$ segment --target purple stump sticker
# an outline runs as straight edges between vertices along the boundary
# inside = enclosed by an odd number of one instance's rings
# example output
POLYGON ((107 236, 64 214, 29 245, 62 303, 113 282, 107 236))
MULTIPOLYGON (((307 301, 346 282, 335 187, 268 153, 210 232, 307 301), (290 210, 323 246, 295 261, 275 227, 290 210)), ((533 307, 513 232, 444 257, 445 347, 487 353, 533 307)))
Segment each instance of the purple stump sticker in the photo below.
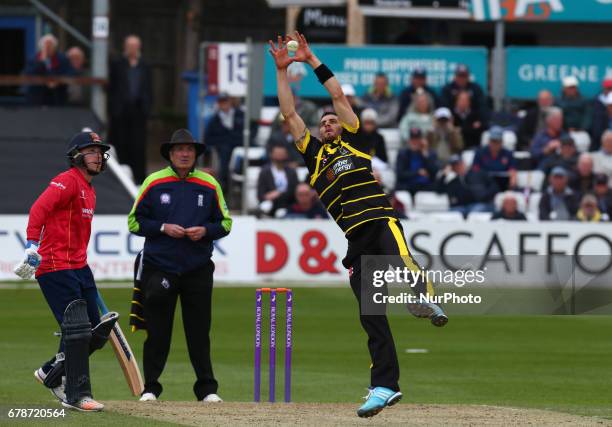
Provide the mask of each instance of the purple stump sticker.
POLYGON ((276 353, 276 300, 277 294, 275 289, 270 290, 270 330, 269 369, 269 402, 275 402, 275 375, 276 353))
POLYGON ((288 289, 286 296, 286 332, 285 355, 285 402, 291 402, 291 368, 292 346, 292 327, 293 305, 292 290, 288 289))
POLYGON ((256 308, 255 331, 255 339, 254 380, 254 401, 259 402, 260 400, 261 367, 261 337, 262 315, 262 293, 261 289, 256 289, 256 308))

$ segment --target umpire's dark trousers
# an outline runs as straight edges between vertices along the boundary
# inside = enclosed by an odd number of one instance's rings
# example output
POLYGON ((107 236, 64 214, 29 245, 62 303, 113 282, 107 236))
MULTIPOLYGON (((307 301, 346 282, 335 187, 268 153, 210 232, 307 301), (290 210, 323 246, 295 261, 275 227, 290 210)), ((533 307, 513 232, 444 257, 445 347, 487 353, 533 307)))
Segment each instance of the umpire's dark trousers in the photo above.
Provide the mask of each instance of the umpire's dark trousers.
MULTIPOLYGON (((395 219, 370 221, 358 227, 347 236, 349 241, 347 255, 342 264, 349 269, 351 288, 359 304, 361 324, 368 336, 368 347, 371 358, 371 387, 383 386, 399 392, 399 380, 400 370, 395 345, 386 314, 376 314, 364 315, 361 311, 362 288, 361 271, 362 255, 386 255, 403 256, 405 265, 412 269, 419 269, 418 265, 409 253, 400 223, 395 219)), ((372 286, 372 283, 363 283, 363 286, 372 286)), ((418 292, 422 292, 426 289, 418 289, 418 292)))
POLYGON ((197 378, 193 389, 199 401, 209 394, 217 392, 218 384, 214 377, 210 354, 210 344, 211 310, 214 264, 211 260, 207 265, 200 269, 180 275, 166 273, 145 262, 143 273, 144 311, 147 328, 147 338, 144 344, 143 359, 145 382, 145 391, 160 396, 162 389, 159 379, 165 366, 169 352, 177 299, 180 294, 183 323, 190 359, 197 378))

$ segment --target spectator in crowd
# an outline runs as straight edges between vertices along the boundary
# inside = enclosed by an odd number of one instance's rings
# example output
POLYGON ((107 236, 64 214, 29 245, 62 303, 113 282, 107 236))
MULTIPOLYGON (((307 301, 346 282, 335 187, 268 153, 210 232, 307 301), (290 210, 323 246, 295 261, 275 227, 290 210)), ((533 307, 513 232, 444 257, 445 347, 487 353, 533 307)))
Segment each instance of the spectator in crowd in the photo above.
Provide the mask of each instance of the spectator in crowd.
POLYGON ((570 181, 574 180, 577 176, 577 165, 578 157, 575 143, 572 137, 567 135, 560 138, 560 146, 558 151, 550 154, 542 161, 540 169, 544 172, 547 177, 549 176, 554 167, 559 166, 563 167, 568 172, 568 176, 570 181))
POLYGON ((219 94, 217 101, 217 110, 207 125, 205 133, 205 141, 209 147, 213 148, 216 152, 218 157, 219 163, 218 178, 224 188, 226 188, 229 182, 229 164, 232 152, 235 147, 243 145, 243 130, 245 123, 244 112, 239 108, 235 108, 231 99, 228 93, 224 92, 219 94))
MULTIPOLYGON (((85 55, 82 49, 76 46, 73 46, 67 50, 66 54, 72 68, 72 75, 76 77, 82 77, 86 75, 85 63, 86 61, 85 55)), ((75 105, 81 105, 85 103, 86 99, 87 91, 85 86, 76 84, 72 84, 68 86, 68 103, 75 105)))
POLYGON ((278 118, 281 125, 279 129, 272 131, 266 145, 266 150, 269 156, 273 147, 280 145, 286 146, 289 157, 289 166, 294 167, 304 166, 304 161, 302 157, 295 146, 293 137, 290 131, 288 124, 281 113, 278 118))
MULTIPOLYGON (((24 73, 27 76, 52 77, 57 76, 68 76, 72 75, 72 69, 70 63, 65 55, 58 51, 58 42, 56 37, 51 34, 47 34, 40 38, 38 45, 39 49, 35 56, 28 61, 25 68, 24 73)), ((67 85, 53 82, 42 85, 28 85, 26 88, 26 101, 32 105, 50 105, 54 106, 63 105, 67 102, 67 85)))
POLYGON ((599 150, 600 146, 601 137, 606 130, 612 130, 612 79, 612 78, 605 80, 610 82, 609 84, 611 88, 604 98, 599 97, 595 102, 592 131, 592 135, 593 137, 590 149, 593 151, 599 150))
POLYGON ((367 146, 372 148, 369 154, 373 157, 380 159, 383 163, 388 163, 388 160, 385 141, 384 137, 378 132, 378 115, 374 109, 368 108, 362 111, 360 116, 361 120, 362 134, 362 138, 368 141, 367 146))
POLYGON ((593 171, 596 173, 602 173, 607 175, 609 179, 609 185, 612 186, 612 130, 607 130, 602 134, 601 141, 601 146, 600 150, 592 154, 593 158, 593 171))
POLYGON ((527 219, 524 213, 520 212, 518 209, 518 203, 515 196, 510 193, 506 193, 503 198, 501 209, 493 214, 491 220, 501 220, 524 221, 527 219))
POLYGON ((486 172, 472 170, 468 171, 460 155, 454 155, 449 159, 449 164, 440 175, 436 183, 436 187, 438 192, 447 194, 450 202, 450 211, 457 211, 462 213, 465 218, 471 212, 493 212, 493 206, 492 201, 499 189, 495 181, 490 178, 486 172))
POLYGON ((461 91, 456 95, 454 107, 452 111, 455 125, 461 130, 465 148, 476 148, 480 146, 480 141, 483 130, 486 126, 485 120, 480 111, 473 108, 470 93, 467 91, 461 91))
POLYGON ((495 179, 500 189, 505 190, 516 187, 516 169, 515 162, 512 151, 503 148, 503 129, 498 126, 493 126, 489 131, 489 140, 487 145, 477 150, 473 160, 472 169, 476 171, 483 171, 488 173, 491 177, 495 179))
POLYGON ((532 159, 535 165, 539 168, 541 168, 546 156, 556 153, 559 149, 561 145, 560 139, 568 136, 563 129, 563 114, 562 110, 556 107, 549 107, 546 117, 546 128, 535 135, 530 148, 532 159))
POLYGON ((270 155, 271 163, 262 168, 258 178, 257 193, 261 211, 266 214, 274 215, 278 209, 286 209, 295 202, 295 192, 298 181, 296 170, 288 166, 288 162, 289 156, 285 145, 280 145, 272 148, 270 155))
POLYGON ((594 181, 594 194, 597 200, 598 207, 605 217, 606 221, 612 219, 612 189, 609 188, 608 183, 608 177, 604 174, 596 174, 594 181))
POLYGON ((396 191, 404 190, 409 192, 413 195, 419 191, 432 191, 438 169, 435 153, 429 149, 427 140, 423 136, 422 131, 418 128, 412 128, 408 140, 408 147, 404 148, 399 151, 396 163, 396 191))
POLYGON ((427 96, 429 101, 430 111, 438 105, 438 101, 436 93, 433 88, 427 85, 427 73, 425 68, 419 67, 414 69, 411 75, 411 83, 400 93, 399 100, 398 122, 404 117, 407 111, 413 103, 415 94, 424 92, 427 96))
POLYGON ((463 146, 463 141, 460 130, 453 125, 452 114, 450 110, 445 107, 440 107, 434 113, 434 126, 433 130, 427 133, 427 139, 430 147, 436 154, 438 161, 441 165, 445 165, 448 161, 451 155, 461 153, 463 146))
POLYGON ((344 84, 341 86, 347 100, 351 106, 356 115, 360 118, 363 108, 358 97, 356 95, 355 87, 351 84, 344 84))
POLYGON ((135 182, 140 183, 144 181, 146 174, 147 121, 152 107, 152 80, 150 67, 141 59, 141 39, 135 35, 129 35, 124 40, 123 55, 110 64, 108 93, 109 97, 108 105, 110 116, 110 141, 115 147, 121 163, 126 163, 131 167, 135 182))
POLYGON ((419 128, 422 132, 424 134, 433 130, 433 104, 429 95, 422 90, 414 93, 413 97, 413 101, 410 105, 405 115, 401 118, 399 126, 401 140, 404 141, 408 139, 411 128, 419 128))
POLYGON ((326 209, 319 200, 313 188, 306 183, 300 183, 296 185, 295 194, 295 198, 296 202, 289 207, 284 218, 297 219, 329 219, 326 209))
POLYGON ((570 187, 578 194, 585 194, 594 190, 594 182, 595 176, 593 172, 593 160, 590 153, 581 153, 578 159, 574 176, 570 178, 570 187))
POLYGON ((554 103, 554 98, 551 92, 547 90, 542 90, 538 93, 537 100, 537 104, 526 112, 526 116, 522 119, 517 132, 518 144, 520 148, 524 149, 528 148, 534 136, 545 129, 546 125, 546 117, 548 110, 554 103))
POLYGON ((471 108, 476 111, 482 117, 488 117, 486 101, 482 88, 475 82, 470 81, 470 72, 468 67, 463 64, 458 64, 455 70, 453 80, 444 86, 441 91, 441 105, 450 109, 453 109, 456 103, 456 99, 460 92, 468 92, 471 99, 471 108))
POLYGON ((601 211, 599 210, 596 197, 591 194, 586 194, 581 198, 580 206, 577 212, 576 216, 576 220, 583 222, 599 222, 604 221, 604 219, 601 211))
POLYGON ((543 193, 539 205, 539 220, 545 220, 567 221, 574 218, 578 209, 578 200, 576 194, 568 187, 568 173, 562 166, 557 166, 552 171, 548 180, 549 184, 548 188, 543 193))
POLYGON ((378 126, 382 128, 396 127, 399 107, 399 102, 396 96, 393 94, 389 85, 387 76, 383 73, 379 73, 375 76, 373 84, 369 91, 362 99, 363 108, 373 108, 378 114, 378 126))
POLYGON ((578 79, 574 76, 566 76, 562 82, 562 91, 561 96, 556 103, 563 111, 563 120, 566 131, 576 131, 581 130, 588 131, 591 127, 591 114, 588 101, 581 96, 578 88, 579 84, 578 79))

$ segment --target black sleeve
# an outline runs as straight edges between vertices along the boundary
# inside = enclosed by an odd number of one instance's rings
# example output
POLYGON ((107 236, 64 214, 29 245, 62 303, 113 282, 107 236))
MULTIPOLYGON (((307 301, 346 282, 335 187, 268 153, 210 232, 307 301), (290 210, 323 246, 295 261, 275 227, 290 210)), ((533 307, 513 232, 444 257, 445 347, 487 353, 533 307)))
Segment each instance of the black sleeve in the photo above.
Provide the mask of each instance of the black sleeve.
POLYGON ((375 144, 373 138, 367 138, 363 132, 360 125, 354 132, 344 127, 341 137, 343 141, 347 142, 350 146, 365 154, 369 155, 375 147, 375 144))

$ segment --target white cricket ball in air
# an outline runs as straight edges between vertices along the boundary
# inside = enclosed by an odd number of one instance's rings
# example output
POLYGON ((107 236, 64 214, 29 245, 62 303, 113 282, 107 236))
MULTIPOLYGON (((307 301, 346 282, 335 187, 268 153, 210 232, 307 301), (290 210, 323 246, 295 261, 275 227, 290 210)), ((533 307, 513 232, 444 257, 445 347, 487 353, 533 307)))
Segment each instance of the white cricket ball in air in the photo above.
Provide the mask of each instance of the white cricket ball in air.
POLYGON ((298 42, 294 40, 289 40, 291 41, 287 42, 287 50, 290 52, 294 52, 298 49, 299 45, 299 43, 298 42))

